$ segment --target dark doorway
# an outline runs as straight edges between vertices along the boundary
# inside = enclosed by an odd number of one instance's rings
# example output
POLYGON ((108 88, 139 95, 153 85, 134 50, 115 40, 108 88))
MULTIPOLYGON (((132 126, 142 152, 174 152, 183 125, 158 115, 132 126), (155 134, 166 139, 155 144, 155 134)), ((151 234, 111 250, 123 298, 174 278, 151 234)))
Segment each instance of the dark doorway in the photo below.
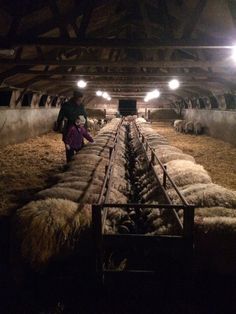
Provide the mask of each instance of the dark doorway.
POLYGON ((133 115, 137 114, 137 111, 136 100, 119 100, 119 109, 120 115, 125 116, 129 115, 133 115))

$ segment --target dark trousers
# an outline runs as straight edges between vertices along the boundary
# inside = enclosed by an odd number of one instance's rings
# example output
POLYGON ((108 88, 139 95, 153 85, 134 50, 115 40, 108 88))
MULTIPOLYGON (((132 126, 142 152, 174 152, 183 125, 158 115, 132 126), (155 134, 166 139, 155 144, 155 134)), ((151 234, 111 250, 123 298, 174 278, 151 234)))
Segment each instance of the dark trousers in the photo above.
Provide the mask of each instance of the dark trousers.
POLYGON ((66 149, 66 159, 67 163, 71 161, 73 157, 79 150, 77 150, 70 148, 72 149, 67 150, 69 149, 66 149))

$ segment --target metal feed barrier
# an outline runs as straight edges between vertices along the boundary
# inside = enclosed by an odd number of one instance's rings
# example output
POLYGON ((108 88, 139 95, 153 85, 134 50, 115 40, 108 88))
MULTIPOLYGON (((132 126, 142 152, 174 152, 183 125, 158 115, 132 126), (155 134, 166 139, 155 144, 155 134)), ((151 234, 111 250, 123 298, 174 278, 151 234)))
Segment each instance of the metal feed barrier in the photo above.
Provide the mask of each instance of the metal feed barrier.
POLYGON ((122 124, 122 120, 117 130, 113 147, 111 150, 109 163, 106 170, 106 174, 98 204, 92 205, 92 219, 94 242, 95 266, 98 277, 102 282, 109 275, 115 276, 119 275, 140 274, 144 275, 157 273, 155 269, 139 269, 135 268, 122 271, 118 270, 112 270, 105 267, 105 258, 107 250, 131 250, 134 248, 152 251, 158 250, 162 254, 165 252, 170 252, 175 256, 180 256, 184 262, 186 271, 190 271, 193 248, 194 209, 194 206, 189 205, 169 175, 165 167, 158 158, 155 153, 154 149, 152 149, 136 124, 134 122, 135 131, 145 154, 146 159, 152 169, 158 184, 162 190, 166 203, 164 204, 155 204, 151 205, 147 204, 111 204, 107 203, 112 182, 112 177, 113 167, 119 141, 119 136, 122 124), (113 208, 132 209, 138 214, 140 210, 147 208, 152 209, 157 208, 161 210, 166 209, 170 210, 173 214, 173 216, 179 227, 180 231, 180 235, 156 235, 134 234, 105 234, 104 231, 108 208, 111 209, 113 208), (166 191, 166 181, 168 180, 182 201, 181 205, 172 204, 170 199, 166 191), (158 163, 163 171, 163 178, 162 183, 153 166, 158 163), (176 211, 183 210, 183 224, 176 211), (150 157, 148 157, 148 152, 151 152, 150 157))

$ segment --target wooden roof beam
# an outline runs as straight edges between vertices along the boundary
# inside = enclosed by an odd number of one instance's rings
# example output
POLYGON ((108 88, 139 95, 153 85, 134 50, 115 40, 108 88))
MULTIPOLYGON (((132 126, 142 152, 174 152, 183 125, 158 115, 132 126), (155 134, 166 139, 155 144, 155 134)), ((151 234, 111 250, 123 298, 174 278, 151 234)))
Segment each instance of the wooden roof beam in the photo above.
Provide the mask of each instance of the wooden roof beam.
POLYGON ((192 13, 188 16, 187 22, 185 23, 182 35, 182 39, 184 39, 189 38, 192 34, 196 26, 203 11, 207 4, 208 0, 199 0, 195 8, 192 13))
POLYGON ((3 49, 13 48, 16 46, 31 46, 66 47, 80 47, 89 48, 87 47, 96 48, 116 48, 120 49, 124 48, 137 49, 164 49, 168 48, 177 49, 230 49, 233 47, 233 42, 228 39, 212 39, 212 38, 200 40, 201 39, 187 39, 159 40, 155 38, 139 39, 140 40, 123 39, 117 38, 113 39, 99 38, 93 38, 82 39, 72 38, 68 39, 44 37, 36 38, 27 35, 23 37, 16 37, 12 40, 8 40, 6 37, 0 36, 0 48, 3 49))
POLYGON ((51 11, 55 19, 56 23, 60 30, 61 37, 66 38, 70 38, 66 25, 66 23, 64 23, 64 21, 61 15, 60 14, 57 4, 55 0, 48 0, 48 4, 51 11))
POLYGON ((95 4, 96 1, 88 0, 87 1, 86 7, 84 10, 83 16, 79 27, 78 30, 76 26, 74 29, 75 31, 77 36, 79 39, 87 37, 86 36, 86 31, 88 27, 95 4))
POLYGON ((116 68, 127 67, 138 68, 142 67, 159 68, 196 68, 201 67, 205 68, 210 67, 223 67, 228 68, 226 67, 232 68, 232 62, 228 60, 216 61, 180 61, 182 60, 176 61, 148 61, 136 60, 122 61, 112 62, 108 60, 104 61, 104 60, 93 61, 87 60, 89 61, 79 59, 79 60, 73 59, 75 60, 65 60, 47 59, 46 57, 43 59, 22 59, 18 60, 14 59, 11 60, 7 58, 0 58, 0 64, 5 65, 28 65, 32 66, 39 65, 55 65, 69 67, 75 66, 98 67, 107 67, 116 68))
POLYGON ((194 77, 210 78, 219 77, 233 79, 235 79, 235 72, 213 72, 215 73, 206 72, 192 71, 187 73, 183 73, 179 74, 175 70, 169 71, 165 73, 158 70, 154 72, 132 71, 134 72, 116 72, 112 71, 110 72, 104 71, 98 72, 84 71, 68 71, 64 68, 58 69, 45 72, 43 71, 27 69, 22 69, 18 70, 18 73, 29 75, 51 76, 56 75, 61 75, 67 77, 74 77, 72 76, 85 77, 130 77, 134 78, 147 77, 178 77, 179 79, 183 78, 194 77))

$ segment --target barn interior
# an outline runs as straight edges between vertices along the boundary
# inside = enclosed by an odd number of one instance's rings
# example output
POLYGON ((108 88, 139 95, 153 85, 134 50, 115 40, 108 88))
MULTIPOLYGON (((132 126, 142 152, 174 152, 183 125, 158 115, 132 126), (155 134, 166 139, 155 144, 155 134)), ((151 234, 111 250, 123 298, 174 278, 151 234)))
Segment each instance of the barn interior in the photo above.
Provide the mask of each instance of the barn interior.
POLYGON ((236 75, 236 4, 234 0, 86 0, 12 1, 0 0, 0 261, 0 277, 1 313, 180 313, 234 313, 236 309, 236 233, 236 75), (64 144, 60 133, 53 131, 60 109, 68 104, 75 91, 81 91, 88 118, 88 129, 94 139, 94 144, 86 143, 71 163, 66 164, 64 144))

